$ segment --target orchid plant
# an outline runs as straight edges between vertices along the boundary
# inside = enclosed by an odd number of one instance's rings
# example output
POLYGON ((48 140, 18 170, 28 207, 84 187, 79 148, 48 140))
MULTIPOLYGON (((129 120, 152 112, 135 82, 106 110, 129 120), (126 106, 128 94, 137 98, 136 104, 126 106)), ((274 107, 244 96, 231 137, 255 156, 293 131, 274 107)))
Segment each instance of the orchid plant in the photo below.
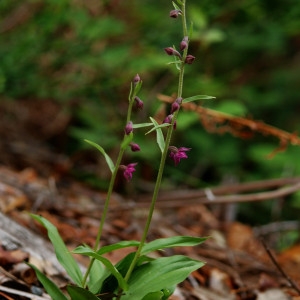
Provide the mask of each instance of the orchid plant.
POLYGON ((172 136, 177 124, 177 119, 182 103, 199 100, 215 98, 207 95, 199 95, 186 98, 183 97, 183 83, 185 66, 194 63, 195 57, 188 53, 189 42, 192 31, 192 24, 188 30, 186 19, 186 0, 176 0, 173 4, 174 8, 170 13, 170 17, 182 20, 183 37, 179 44, 179 51, 174 46, 163 49, 167 55, 173 56, 174 61, 170 62, 178 69, 178 89, 176 98, 172 104, 170 112, 161 125, 154 118, 150 117, 150 122, 134 124, 133 108, 143 109, 143 101, 137 96, 142 86, 142 80, 138 74, 133 78, 128 99, 128 109, 124 127, 124 134, 115 163, 100 145, 88 140, 85 141, 97 149, 103 155, 111 172, 111 177, 95 243, 93 248, 83 245, 76 248, 73 253, 84 255, 90 257, 90 262, 84 274, 72 255, 67 249, 56 228, 46 219, 37 215, 33 215, 34 219, 41 223, 48 230, 48 235, 54 247, 58 260, 65 269, 73 283, 67 287, 67 294, 63 293, 53 282, 34 266, 37 276, 50 296, 56 300, 75 299, 73 300, 94 299, 150 300, 167 299, 173 292, 176 285, 181 282, 192 272, 203 266, 203 262, 180 255, 176 255, 169 257, 152 258, 149 253, 172 247, 187 246, 194 246, 206 241, 204 237, 180 236, 158 239, 150 242, 146 242, 162 179, 166 160, 168 156, 178 165, 182 159, 187 159, 190 148, 182 146, 178 147, 171 144, 172 136), (129 148, 134 152, 141 150, 139 145, 134 142, 134 131, 149 127, 147 133, 156 132, 156 141, 161 152, 161 157, 152 199, 140 241, 122 241, 111 245, 101 246, 101 239, 116 178, 118 172, 123 172, 124 179, 130 182, 138 165, 135 161, 127 165, 122 164, 123 157, 125 150, 129 148), (136 251, 130 253, 114 266, 103 254, 127 247, 136 247, 136 251))

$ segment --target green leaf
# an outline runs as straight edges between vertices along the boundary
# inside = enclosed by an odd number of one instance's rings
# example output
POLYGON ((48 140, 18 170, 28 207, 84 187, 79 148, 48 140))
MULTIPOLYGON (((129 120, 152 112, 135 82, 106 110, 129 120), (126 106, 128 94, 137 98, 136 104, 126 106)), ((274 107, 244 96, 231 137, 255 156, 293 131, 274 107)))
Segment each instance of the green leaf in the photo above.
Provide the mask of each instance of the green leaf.
MULTIPOLYGON (((98 255, 102 255, 106 253, 112 252, 112 251, 128 247, 138 247, 140 243, 139 241, 122 241, 117 243, 101 247, 101 249, 96 252, 98 255)), ((75 250, 74 248, 73 253, 80 254, 88 252, 93 251, 90 247, 80 245, 82 246, 78 246, 75 250)))
POLYGON ((132 140, 133 138, 133 133, 131 132, 130 134, 126 135, 125 136, 123 141, 121 145, 121 148, 124 149, 127 147, 132 140))
MULTIPOLYGON (((152 129, 147 132, 146 132, 145 136, 146 135, 158 129, 159 128, 169 127, 171 124, 167 123, 164 123, 153 127, 152 129)), ((152 123, 151 125, 153 125, 152 123)))
POLYGON ((181 246, 193 246, 198 245, 204 242, 207 238, 196 237, 188 236, 174 236, 176 237, 172 237, 157 239, 153 241, 148 243, 142 248, 141 255, 144 255, 154 251, 163 249, 181 246))
POLYGON ((109 275, 107 271, 108 270, 104 268, 102 263, 100 261, 96 260, 94 260, 94 262, 90 271, 89 276, 88 286, 90 291, 95 294, 98 293, 101 288, 102 285, 105 278, 109 275))
POLYGON ((128 290, 124 296, 122 296, 122 300, 139 300, 141 299, 150 293, 157 292, 161 291, 179 283, 186 279, 187 276, 192 272, 202 267, 204 264, 203 262, 191 259, 185 256, 175 255, 175 256, 159 258, 152 261, 148 263, 143 264, 135 269, 130 278, 128 282, 129 286, 128 290))
POLYGON ((173 6, 175 10, 180 10, 181 12, 181 8, 179 8, 177 4, 173 1, 172 2, 173 6))
POLYGON ((65 245, 55 226, 46 219, 41 216, 31 214, 32 218, 42 224, 47 230, 49 238, 54 248, 57 258, 59 262, 64 268, 68 274, 75 283, 80 286, 82 282, 83 277, 80 269, 74 258, 65 245))
POLYGON ((164 295, 165 294, 161 291, 157 291, 159 292, 152 292, 143 297, 142 300, 159 300, 163 299, 164 295))
POLYGON ((99 298, 94 295, 94 294, 87 290, 83 288, 75 286, 67 286, 67 290, 69 294, 70 295, 72 300, 99 300, 99 298))
POLYGON ((165 125, 170 126, 170 124, 165 124, 159 125, 156 120, 151 117, 150 118, 151 120, 154 125, 154 129, 156 130, 157 139, 157 143, 162 153, 163 153, 165 146, 165 142, 163 134, 161 129, 162 125, 165 125))
POLYGON ((215 99, 216 97, 205 95, 198 95, 194 96, 183 99, 183 103, 186 103, 198 100, 204 100, 215 99))
POLYGON ((26 263, 32 268, 33 268, 36 274, 39 281, 40 281, 47 292, 51 297, 52 299, 57 300, 68 300, 68 299, 62 292, 57 285, 53 282, 35 266, 29 263, 26 263))
POLYGON ((77 247, 75 253, 84 255, 95 258, 97 260, 101 262, 112 274, 117 280, 120 288, 124 289, 122 290, 127 290, 127 284, 122 276, 117 269, 109 260, 95 252, 88 247, 77 247))
POLYGON ((84 141, 88 143, 93 146, 101 152, 105 158, 106 161, 108 165, 111 172, 113 173, 115 167, 113 162, 109 156, 101 146, 89 140, 85 139, 84 141))
POLYGON ((139 128, 153 126, 153 123, 141 123, 137 124, 133 124, 133 128, 139 128))
POLYGON ((142 84, 142 80, 141 80, 135 85, 134 90, 134 96, 137 95, 141 88, 142 84))

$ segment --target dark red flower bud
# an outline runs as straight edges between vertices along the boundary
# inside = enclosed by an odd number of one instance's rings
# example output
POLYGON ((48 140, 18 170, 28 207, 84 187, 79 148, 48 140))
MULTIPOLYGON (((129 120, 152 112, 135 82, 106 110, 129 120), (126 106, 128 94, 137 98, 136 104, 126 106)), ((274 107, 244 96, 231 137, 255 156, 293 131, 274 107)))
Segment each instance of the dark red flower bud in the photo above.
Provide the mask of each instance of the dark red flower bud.
POLYGON ((140 146, 138 144, 134 143, 130 143, 131 150, 132 152, 136 152, 140 151, 140 146))
POLYGON ((130 121, 126 124, 125 129, 125 134, 128 135, 132 132, 133 132, 133 123, 130 121))
POLYGON ((185 63, 190 64, 192 64, 195 59, 196 58, 192 55, 187 55, 185 61, 185 63))
POLYGON ((185 50, 188 46, 188 38, 186 35, 181 42, 180 45, 180 49, 181 51, 185 50))
POLYGON ((179 15, 180 14, 182 13, 181 10, 171 10, 169 15, 170 15, 171 18, 177 18, 179 15))
POLYGON ((181 56, 179 52, 173 48, 171 47, 166 47, 168 48, 164 48, 164 50, 167 54, 171 56, 171 55, 178 56, 180 59, 181 57, 181 56))
POLYGON ((143 109, 144 104, 143 103, 143 102, 140 98, 136 96, 134 99, 135 100, 136 108, 140 110, 143 109))
POLYGON ((139 81, 140 83, 141 79, 139 75, 140 74, 136 74, 133 80, 133 83, 136 85, 139 81))
MULTIPOLYGON (((166 123, 171 124, 172 123, 173 115, 174 114, 172 114, 168 115, 164 120, 163 123, 166 123)), ((173 125, 174 130, 175 130, 177 125, 176 120, 175 121, 173 125)))
POLYGON ((172 114, 177 111, 180 107, 180 106, 176 101, 172 103, 171 110, 171 114, 172 114))

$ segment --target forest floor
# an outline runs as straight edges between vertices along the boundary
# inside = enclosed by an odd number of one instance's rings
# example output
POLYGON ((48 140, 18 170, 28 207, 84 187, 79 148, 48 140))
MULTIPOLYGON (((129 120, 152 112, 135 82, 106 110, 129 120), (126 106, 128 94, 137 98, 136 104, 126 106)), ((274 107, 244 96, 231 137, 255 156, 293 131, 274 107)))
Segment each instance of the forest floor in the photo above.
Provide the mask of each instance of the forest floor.
MULTIPOLYGON (((34 274, 22 261, 27 260, 35 264, 62 287, 68 283, 66 276, 50 259, 45 258, 41 259, 43 252, 52 251, 47 242, 47 236, 44 230, 30 218, 29 212, 44 216, 56 226, 70 250, 83 243, 92 246, 97 234, 98 225, 105 199, 105 193, 76 180, 69 173, 73 160, 49 148, 49 142, 63 136, 70 120, 67 115, 60 114, 59 106, 50 101, 46 102, 23 101, 17 106, 13 103, 0 103, 0 213, 0 299, 50 299, 45 293, 34 296, 36 291, 41 292, 41 287, 34 274), (42 239, 43 243, 38 245, 32 240, 22 240, 22 234, 26 236, 27 230, 31 230, 33 239, 42 239), (9 221, 15 222, 21 227, 16 227, 9 221)), ((183 254, 206 262, 204 267, 192 273, 182 284, 178 285, 172 300, 190 299, 211 300, 271 300, 300 299, 299 291, 300 283, 300 245, 295 245, 278 254, 274 249, 274 238, 283 225, 293 227, 300 225, 294 223, 270 224, 261 228, 254 228, 234 220, 229 220, 223 215, 231 204, 230 199, 236 201, 236 194, 245 191, 248 187, 235 185, 230 188, 219 187, 203 190, 182 190, 161 194, 154 216, 148 240, 179 235, 209 237, 206 242, 196 247, 182 247, 169 250, 156 255, 183 254), (210 204, 212 195, 218 200, 215 204, 210 204)), ((148 194, 138 195, 133 199, 114 193, 108 219, 104 228, 103 245, 125 240, 138 240, 141 234, 149 202, 148 194)), ((299 178, 294 178, 287 181, 265 182, 266 193, 281 191, 299 183, 299 178)), ((129 253, 122 249, 114 252, 109 257, 114 263, 129 253)), ((75 256, 84 268, 88 264, 85 258, 75 256)), ((263 193, 254 193, 254 199, 263 193)))

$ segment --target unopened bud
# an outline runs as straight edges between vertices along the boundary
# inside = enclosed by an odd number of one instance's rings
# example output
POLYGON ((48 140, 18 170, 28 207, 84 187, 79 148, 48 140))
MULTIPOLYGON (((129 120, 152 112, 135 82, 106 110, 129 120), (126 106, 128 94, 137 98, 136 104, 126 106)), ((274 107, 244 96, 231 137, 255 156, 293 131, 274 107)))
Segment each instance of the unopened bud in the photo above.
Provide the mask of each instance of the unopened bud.
POLYGON ((171 55, 178 56, 180 59, 181 57, 181 56, 179 52, 173 48, 171 47, 166 47, 168 48, 164 48, 164 50, 167 54, 171 56, 171 55))
POLYGON ((133 125, 132 121, 130 121, 126 124, 125 129, 125 134, 128 135, 132 132, 133 132, 133 125))
POLYGON ((130 143, 131 150, 132 152, 136 152, 140 151, 140 146, 138 144, 134 143, 130 143))
MULTIPOLYGON (((164 120, 163 123, 172 124, 173 114, 168 115, 164 120)), ((175 130, 177 125, 176 120, 175 121, 173 125, 174 130, 175 130)))
POLYGON ((136 85, 139 81, 140 83, 141 79, 139 75, 140 74, 136 74, 133 80, 133 83, 136 85))
POLYGON ((190 64, 192 64, 195 59, 196 58, 192 55, 187 55, 185 61, 185 63, 190 64))
POLYGON ((186 35, 181 42, 180 45, 180 49, 181 51, 185 50, 188 46, 188 38, 186 35))
POLYGON ((144 104, 143 103, 143 102, 140 98, 136 96, 134 99, 135 100, 136 108, 140 110, 143 109, 144 104))

